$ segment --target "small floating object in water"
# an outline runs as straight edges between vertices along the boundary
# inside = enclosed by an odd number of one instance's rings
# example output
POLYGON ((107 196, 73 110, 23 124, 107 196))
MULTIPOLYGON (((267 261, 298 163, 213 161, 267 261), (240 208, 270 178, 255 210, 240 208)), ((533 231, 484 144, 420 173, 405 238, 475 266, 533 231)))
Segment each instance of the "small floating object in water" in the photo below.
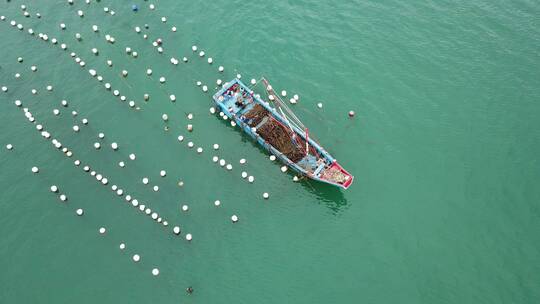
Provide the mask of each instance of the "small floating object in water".
POLYGON ((241 177, 245 179, 248 175, 247 172, 243 171, 241 174, 241 177))
POLYGON ((231 218, 232 222, 234 223, 238 222, 239 219, 237 215, 232 215, 231 218))
POLYGON ((184 139, 185 138, 181 135, 179 135, 177 139, 178 139, 179 142, 182 142, 184 139))
POLYGON ((67 202, 67 196, 65 194, 61 194, 59 197, 61 201, 65 202, 66 200, 67 202))
POLYGON ((246 163, 246 159, 242 158, 243 159, 240 159, 239 163, 241 164, 245 164, 246 163))
POLYGON ((219 66, 218 69, 219 72, 223 72, 224 71, 224 67, 223 66, 219 66))
POLYGON ((183 205, 182 207, 182 211, 187 212, 189 210, 189 206, 187 205, 183 205))
POLYGON ((145 101, 148 101, 150 97, 149 94, 144 94, 143 98, 144 98, 145 101))
POLYGON ((193 114, 191 113, 190 112, 187 116, 188 119, 191 120, 193 119, 193 114))
POLYGON ((94 32, 98 32, 99 30, 98 26, 96 25, 94 25, 93 24, 92 29, 94 32))
POLYGON ((166 78, 162 76, 161 78, 160 76, 159 82, 162 83, 162 84, 166 82, 166 78))
POLYGON ((217 156, 213 156, 212 161, 215 163, 219 161, 219 158, 217 156))
POLYGON ((255 85, 257 81, 255 80, 257 79, 251 79, 251 81, 250 81, 252 85, 255 85))
POLYGON ((20 63, 22 63, 23 62, 23 58, 22 57, 18 57, 17 61, 20 63))
POLYGON ((187 241, 192 241, 192 235, 188 233, 188 235, 187 233, 185 237, 187 241))
POLYGON ((115 142, 114 141, 111 145, 111 148, 114 150, 118 150, 118 144, 115 142))
POLYGON ((241 77, 241 74, 237 74, 236 77, 236 79, 241 79, 242 75, 241 77))
POLYGON ((230 171, 231 169, 232 171, 232 165, 231 164, 227 164, 226 167, 226 169, 230 171))
POLYGON ((136 254, 134 256, 133 254, 132 260, 135 262, 139 262, 140 260, 140 255, 136 254))
POLYGON ((53 89, 54 88, 50 85, 49 85, 46 87, 47 91, 52 91, 53 89))
POLYGON ((200 57, 204 57, 205 56, 205 52, 204 51, 200 51, 199 54, 200 57))
POLYGON ((132 7, 132 11, 137 12, 138 10, 138 6, 135 4, 133 4, 132 7))
POLYGON ((294 175, 293 180, 295 182, 299 181, 299 179, 296 175, 295 177, 294 175))
POLYGON ((83 209, 80 208, 76 210, 76 214, 79 216, 82 216, 84 213, 83 209))
POLYGON ((153 187, 153 191, 156 192, 160 191, 159 190, 159 185, 158 187, 157 185, 153 187))
POLYGON ((94 144, 95 149, 100 149, 101 146, 100 143, 97 142, 95 143, 94 144))
POLYGON ((272 161, 275 161, 276 160, 276 156, 274 155, 270 155, 269 159, 272 161))
POLYGON ((177 29, 174 25, 171 29, 172 32, 176 32, 177 30, 177 29))
POLYGON ((253 183, 255 179, 254 176, 249 176, 248 179, 249 182, 252 183, 253 183))
POLYGON ((211 107, 209 110, 209 111, 211 114, 215 114, 216 110, 214 107, 211 107))
POLYGON ((73 131, 75 132, 79 132, 79 126, 75 125, 73 127, 73 131))
POLYGON ((162 120, 164 121, 168 121, 168 115, 166 114, 162 114, 162 120))
POLYGON ((187 130, 190 132, 194 131, 193 130, 193 125, 192 124, 188 124, 187 126, 187 130))
POLYGON ((299 101, 299 95, 296 94, 292 97, 297 101, 299 101))
POLYGON ((349 116, 350 117, 354 117, 355 116, 355 112, 351 110, 351 112, 350 110, 348 114, 349 116))
POLYGON ((146 177, 145 176, 142 180, 143 184, 147 185, 149 183, 149 179, 146 177))
POLYGON ((211 57, 210 56, 207 60, 208 63, 211 64, 213 63, 213 58, 211 57))
POLYGON ((222 84, 222 80, 221 79, 217 79, 216 82, 217 85, 221 85, 222 84))
POLYGON ((123 70, 122 72, 122 76, 125 77, 129 76, 128 75, 128 71, 127 70, 123 70))
POLYGON ((136 159, 136 155, 132 153, 132 154, 129 155, 129 157, 131 160, 135 160, 136 159))
POLYGON ((123 243, 122 242, 119 246, 120 251, 121 250, 124 250, 126 247, 127 246, 123 243))
POLYGON ((195 52, 196 52, 198 48, 196 47, 198 46, 194 45, 192 47, 192 51, 195 52))
POLYGON ((219 148, 219 143, 218 145, 217 143, 213 145, 213 149, 216 150, 220 149, 219 148))
POLYGON ((50 188, 50 191, 54 193, 57 193, 59 189, 58 188, 56 185, 52 185, 50 188))
POLYGON ((60 26, 61 29, 64 30, 66 29, 66 25, 63 23, 61 23, 60 26))
POLYGON ((322 108, 323 106, 323 105, 320 101, 317 105, 318 108, 322 108))
POLYGON ((184 183, 183 181, 179 181, 178 184, 179 187, 181 187, 185 184, 184 183))
POLYGON ((187 57, 183 57, 183 62, 188 62, 188 61, 187 57))
POLYGON ((268 199, 269 197, 269 195, 266 191, 264 194, 263 192, 263 197, 264 199, 268 199))
POLYGON ((202 88, 203 92, 207 92, 208 90, 208 88, 205 84, 202 88))
POLYGON ((198 147, 197 149, 197 153, 199 153, 199 154, 203 152, 203 148, 202 147, 198 147))
POLYGON ((287 170, 287 166, 282 166, 281 169, 281 170, 284 174, 287 170))
POLYGON ((99 233, 101 234, 105 234, 106 230, 104 227, 100 227, 102 228, 99 228, 99 233))
POLYGON ((106 62, 109 67, 112 67, 113 63, 112 60, 107 60, 106 62))
POLYGON ((3 92, 7 92, 8 91, 8 87, 6 86, 2 86, 2 90, 3 92))
POLYGON ((164 24, 165 23, 167 22, 167 18, 166 17, 162 17, 161 20, 164 24))
POLYGON ((124 166, 125 168, 125 163, 122 161, 121 161, 118 163, 119 167, 123 168, 124 166))
POLYGON ((84 16, 84 12, 82 10, 78 10, 77 14, 79 15, 77 16, 83 17, 84 16))
POLYGON ((98 55, 99 53, 98 49, 96 48, 92 48, 92 50, 91 50, 94 55, 98 55))
POLYGON ((163 177, 167 176, 166 175, 166 171, 165 170, 161 170, 160 172, 160 176, 163 177))
POLYGON ((172 102, 176 101, 176 96, 173 94, 172 93, 169 97, 172 102))
POLYGON ((283 91, 282 89, 281 94, 284 98, 287 94, 288 93, 284 90, 283 91))
POLYGON ((39 168, 35 166, 33 167, 32 167, 31 171, 34 173, 38 173, 39 172, 39 168))
POLYGON ((152 270, 152 275, 157 276, 159 275, 159 269, 155 268, 152 270))
POLYGON ((76 33, 75 35, 76 39, 80 41, 81 39, 82 41, 82 37, 80 33, 76 33))
POLYGON ((179 235, 181 232, 181 230, 179 226, 175 226, 173 229, 173 233, 176 235, 179 235))
POLYGON ((37 71, 37 67, 34 65, 32 66, 31 67, 31 71, 36 72, 37 71))
POLYGON ((98 136, 98 138, 103 139, 105 137, 104 133, 99 133, 98 136))
POLYGON ((218 207, 222 204, 221 203, 220 200, 216 200, 214 203, 215 206, 218 207))

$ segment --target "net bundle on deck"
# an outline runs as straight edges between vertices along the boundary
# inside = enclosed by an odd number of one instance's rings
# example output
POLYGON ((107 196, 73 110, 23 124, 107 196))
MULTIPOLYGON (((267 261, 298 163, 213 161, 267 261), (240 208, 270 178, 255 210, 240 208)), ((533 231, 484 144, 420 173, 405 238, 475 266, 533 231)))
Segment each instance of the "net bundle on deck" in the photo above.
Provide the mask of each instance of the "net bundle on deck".
POLYGON ((299 162, 305 155, 305 151, 292 141, 292 132, 273 118, 267 110, 261 105, 257 104, 244 116, 249 120, 251 120, 249 124, 252 128, 256 126, 267 116, 267 119, 265 123, 257 129, 257 132, 262 138, 279 151, 284 154, 293 162, 299 162))

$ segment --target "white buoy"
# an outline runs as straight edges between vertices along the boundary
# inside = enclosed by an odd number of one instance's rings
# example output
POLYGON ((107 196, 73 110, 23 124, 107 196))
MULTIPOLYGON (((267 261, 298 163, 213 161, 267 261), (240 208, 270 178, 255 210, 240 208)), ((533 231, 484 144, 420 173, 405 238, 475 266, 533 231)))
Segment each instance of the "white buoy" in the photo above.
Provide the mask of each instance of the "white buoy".
POLYGON ((101 234, 105 234, 106 230, 106 228, 102 227, 100 228, 99 229, 99 233, 101 234))
POLYGON ((76 214, 79 216, 82 216, 84 212, 83 209, 80 208, 76 210, 76 214))
POLYGON ((192 239, 192 235, 188 233, 188 235, 187 233, 185 237, 187 241, 191 241, 192 239))
POLYGON ((166 114, 162 114, 162 120, 164 121, 168 121, 168 115, 166 114))
POLYGON ((187 126, 187 130, 190 132, 194 131, 193 130, 193 125, 192 124, 188 124, 187 126))
POLYGON ((13 149, 13 145, 11 144, 7 144, 6 147, 7 150, 12 150, 13 149))
POLYGON ((317 105, 318 108, 322 108, 323 106, 323 105, 320 101, 317 105))
POLYGON ((185 138, 181 135, 179 135, 177 139, 178 139, 179 142, 182 142, 184 139, 185 138))
POLYGON ((203 152, 203 148, 202 147, 198 147, 197 149, 197 153, 199 153, 199 154, 203 152))
POLYGON ((245 179, 245 178, 249 177, 248 176, 247 172, 244 171, 241 173, 241 177, 245 179))
POLYGON ((268 199, 269 197, 269 195, 266 191, 265 193, 264 191, 263 196, 264 199, 268 199))
POLYGON ((204 51, 200 51, 199 54, 200 57, 204 57, 205 56, 205 52, 204 51))
POLYGON ((233 168, 231 164, 227 164, 226 167, 226 169, 230 171, 231 169, 232 171, 232 167, 233 168))
POLYGON ((213 156, 212 160, 214 163, 218 162, 219 158, 217 156, 213 156))
POLYGON ((287 171, 288 167, 287 166, 283 166, 280 168, 283 173, 285 173, 287 171))
POLYGON ((77 12, 78 16, 83 17, 84 16, 84 12, 82 10, 78 10, 77 12))
POLYGON ((125 167, 125 163, 122 161, 121 161, 118 163, 119 167, 124 168, 125 167))
POLYGON ((218 207, 222 204, 221 203, 220 200, 216 200, 214 203, 215 206, 218 207))
POLYGON ((31 67, 31 71, 36 72, 37 71, 37 67, 34 65, 32 66, 31 67))
POLYGON ((147 72, 146 72, 148 76, 152 75, 152 71, 153 73, 152 69, 147 69, 147 72))
POLYGON ((205 84, 202 88, 203 92, 207 92, 208 90, 208 88, 205 84))
POLYGON ((123 243, 122 242, 119 246, 120 251, 121 250, 124 250, 126 247, 127 246, 123 243))
POLYGON ((288 93, 284 90, 283 91, 282 89, 281 94, 284 98, 287 94, 288 93))
POLYGON ((60 26, 61 29, 64 30, 66 29, 66 25, 63 23, 61 23, 60 26))
POLYGON ((177 30, 177 29, 174 25, 171 29, 172 32, 176 32, 177 30))
POLYGON ((166 171, 165 170, 161 170, 160 172, 160 176, 163 177, 167 176, 166 175, 166 171))
POLYGON ((67 107, 68 106, 68 102, 66 100, 62 100, 61 103, 62 106, 67 107))
POLYGON ((39 172, 39 168, 34 166, 35 167, 32 167, 31 171, 34 173, 38 173, 39 172))
POLYGON ((50 188, 50 191, 54 193, 57 193, 59 189, 58 188, 56 185, 52 185, 50 188))
POLYGON ((128 75, 128 71, 127 70, 123 70, 122 72, 122 76, 125 77, 129 76, 128 75))
POLYGON ((188 61, 187 57, 183 57, 183 62, 187 63, 188 61))
POLYGON ((173 94, 172 93, 169 97, 172 102, 176 101, 176 96, 173 94))
POLYGON ((276 160, 276 156, 274 155, 270 155, 269 159, 272 161, 275 161, 276 160))
POLYGON ((249 176, 248 179, 249 182, 252 183, 253 183, 255 179, 254 176, 249 176))
POLYGON ((237 215, 232 215, 231 218, 232 222, 234 223, 238 222, 239 219, 237 215))
POLYGON ((164 24, 165 23, 167 22, 167 18, 166 17, 162 17, 161 20, 164 24))
POLYGON ((157 185, 153 187, 153 191, 156 192, 160 191, 159 190, 159 185, 158 187, 157 185))
POLYGON ((213 63, 213 58, 211 57, 210 56, 207 60, 208 63, 211 64, 213 63))
POLYGON ((94 148, 96 149, 100 149, 101 146, 100 143, 96 142, 95 144, 94 142, 94 148))
POLYGON ((99 30, 98 26, 96 25, 94 25, 93 24, 92 29, 94 32, 98 32, 99 30))
POLYGON ((187 212, 189 210, 189 206, 187 205, 183 205, 182 207, 182 211, 187 212))
POLYGON ((243 159, 240 159, 239 163, 241 164, 245 164, 246 163, 246 159, 242 158, 243 159))
POLYGON ((192 120, 194 116, 193 115, 192 113, 188 113, 187 118, 189 119, 187 120, 192 120))
POLYGON ((99 133, 98 136, 98 138, 103 139, 105 137, 104 133, 99 133))
POLYGON ((159 274, 159 269, 155 268, 152 270, 152 275, 154 276, 158 276, 159 274))
POLYGON ((129 157, 131 160, 135 160, 136 159, 136 155, 132 153, 132 154, 129 155, 129 157))
POLYGON ((118 150, 118 144, 116 142, 112 142, 114 143, 111 143, 111 148, 114 150, 118 150))
POLYGON ((149 179, 146 177, 145 176, 142 180, 143 184, 147 185, 149 183, 149 179))
POLYGON ((198 48, 196 47, 198 46, 194 45, 192 47, 192 51, 195 52, 196 52, 198 48))
POLYGON ((166 82, 166 78, 162 76, 162 77, 159 78, 159 82, 162 83, 162 84, 166 82))
POLYGON ((67 202, 67 196, 65 194, 61 194, 59 197, 61 201, 65 202, 66 200, 67 202))
POLYGON ((136 254, 135 253, 132 257, 132 260, 135 262, 139 262, 140 260, 140 255, 136 254))
POLYGON ((222 167, 225 166, 226 162, 224 159, 220 159, 219 163, 221 167, 222 165, 222 167))
POLYGON ((211 114, 215 114, 216 113, 216 109, 213 107, 212 106, 209 110, 209 111, 211 114))
POLYGON ((257 81, 255 80, 257 79, 251 79, 250 83, 253 85, 255 85, 257 81))
POLYGON ((181 232, 181 230, 179 226, 175 226, 173 229, 173 233, 177 235, 179 235, 181 232))

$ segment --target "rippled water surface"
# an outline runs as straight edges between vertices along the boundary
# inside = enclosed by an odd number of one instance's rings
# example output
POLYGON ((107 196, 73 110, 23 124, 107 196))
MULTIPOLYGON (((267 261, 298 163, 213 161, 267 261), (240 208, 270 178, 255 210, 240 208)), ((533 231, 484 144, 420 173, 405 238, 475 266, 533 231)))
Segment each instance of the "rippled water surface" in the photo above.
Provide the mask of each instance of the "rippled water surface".
POLYGON ((0 303, 536 303, 540 302, 540 161, 540 3, 533 1, 258 1, 90 1, 23 1, 1 1, 0 42, 0 85, 9 89, 0 93, 0 303), (276 89, 301 96, 298 104, 291 106, 317 139, 356 179, 347 192, 307 180, 294 184, 292 173, 280 173, 280 165, 270 161, 267 154, 239 131, 209 112, 217 78, 228 81, 240 73, 245 80, 266 76, 276 89), (165 228, 125 201, 127 193, 169 221, 165 228), (87 164, 110 181, 105 187, 81 168, 87 164), (53 137, 74 152, 70 159, 51 144, 53 137), (214 154, 234 165, 230 172, 211 162, 214 154), (49 189, 54 183, 69 199, 63 204, 49 189), (53 136, 46 141, 36 129, 39 123, 53 136), (256 177, 253 185, 239 177, 243 170, 256 177), (163 55, 150 43, 157 38, 163 39, 163 55), (204 60, 190 50, 194 44, 207 53, 204 60), (37 122, 32 124, 25 117, 21 107, 27 107, 37 122), (69 56, 72 51, 86 63, 83 69, 69 56), (122 198, 110 190, 113 183, 124 190, 122 198), (101 84, 87 70, 94 69, 105 79, 101 84), (116 89, 128 98, 124 103, 111 93, 116 89), (176 224, 183 228, 180 238, 171 233, 176 224), (139 53, 137 59, 125 53, 126 46, 139 53), (195 84, 198 80, 210 88, 206 94, 195 84), (11 19, 25 27, 22 31, 10 25, 11 19), (48 34, 48 43, 38 39, 37 33, 48 34), (229 220, 234 213, 241 219, 236 225, 229 220), (106 34, 115 37, 115 44, 106 43, 106 34), (171 56, 181 60, 177 67, 170 63, 171 56), (188 232, 194 236, 191 244, 183 238, 188 232), (131 261, 134 254, 142 256, 139 264, 131 261), (109 147, 114 141, 120 145, 117 152, 109 147), (157 278, 150 273, 154 267, 161 271, 157 278), (74 215, 78 208, 84 209, 84 217, 74 215), (192 134, 186 131, 187 123, 195 126, 192 134), (169 94, 176 94, 176 103, 169 102, 169 94), (104 88, 105 81, 113 85, 111 92, 104 88), (128 107, 132 99, 141 110, 128 107), (131 11, 131 4, 139 5, 139 12, 131 11), (346 114, 353 109, 357 115, 352 119, 346 114), (31 172, 32 166, 40 167, 38 175, 31 172), (80 168, 73 165, 75 158, 82 161, 80 168), (108 230, 103 236, 98 233, 100 226, 108 230), (189 212, 180 211, 183 204, 189 205, 189 212), (149 185, 142 184, 142 177, 149 177, 149 185), (22 3, 31 16, 23 16, 22 3), (160 116, 168 114, 167 124, 160 116))

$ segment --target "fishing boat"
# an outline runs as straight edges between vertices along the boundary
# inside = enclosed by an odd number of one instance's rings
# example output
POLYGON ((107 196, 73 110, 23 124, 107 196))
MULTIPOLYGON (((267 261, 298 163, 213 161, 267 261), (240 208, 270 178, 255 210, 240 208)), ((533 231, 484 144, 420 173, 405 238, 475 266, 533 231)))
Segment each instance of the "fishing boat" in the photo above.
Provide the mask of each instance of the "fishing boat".
POLYGON ((213 97, 221 115, 235 122, 246 133, 254 139, 264 148, 289 167, 300 174, 314 180, 340 187, 346 189, 352 184, 354 177, 339 165, 337 161, 310 136, 308 130, 301 122, 283 100, 278 96, 265 78, 255 82, 251 88, 246 85, 240 79, 236 78, 226 83, 213 97), (268 101, 264 100, 252 90, 261 82, 264 86, 268 101))

